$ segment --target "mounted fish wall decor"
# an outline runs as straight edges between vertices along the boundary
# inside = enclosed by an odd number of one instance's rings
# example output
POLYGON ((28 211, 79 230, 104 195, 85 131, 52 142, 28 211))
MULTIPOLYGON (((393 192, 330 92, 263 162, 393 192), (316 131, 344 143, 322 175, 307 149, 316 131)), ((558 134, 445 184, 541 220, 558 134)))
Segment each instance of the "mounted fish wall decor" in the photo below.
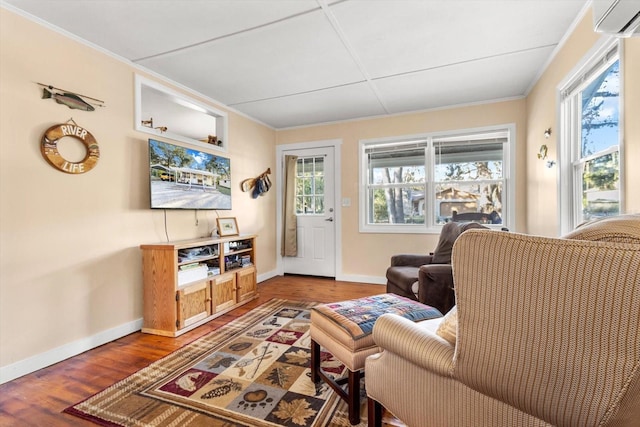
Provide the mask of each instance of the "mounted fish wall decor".
POLYGON ((77 94, 69 91, 40 83, 37 84, 44 87, 42 97, 42 99, 53 99, 58 103, 66 106, 71 109, 76 109, 86 111, 93 111, 95 110, 94 106, 105 107, 104 101, 84 95, 77 94))

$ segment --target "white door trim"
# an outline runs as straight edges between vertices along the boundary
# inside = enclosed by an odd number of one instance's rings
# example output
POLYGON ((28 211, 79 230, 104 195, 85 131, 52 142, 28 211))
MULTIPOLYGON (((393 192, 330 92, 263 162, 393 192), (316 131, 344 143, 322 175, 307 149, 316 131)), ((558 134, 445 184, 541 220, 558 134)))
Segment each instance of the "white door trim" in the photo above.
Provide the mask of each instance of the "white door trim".
POLYGON ((284 275, 284 266, 283 259, 281 255, 282 237, 282 218, 283 214, 282 210, 283 196, 282 192, 283 186, 282 178, 283 176, 283 158, 287 151, 313 149, 317 148, 330 147, 334 147, 334 184, 335 188, 334 193, 334 212, 335 234, 335 260, 336 280, 342 280, 342 237, 341 226, 342 222, 341 213, 341 151, 342 139, 329 140, 315 141, 286 144, 276 146, 276 163, 277 167, 276 184, 277 209, 276 216, 276 257, 277 261, 276 270, 278 275, 284 275))

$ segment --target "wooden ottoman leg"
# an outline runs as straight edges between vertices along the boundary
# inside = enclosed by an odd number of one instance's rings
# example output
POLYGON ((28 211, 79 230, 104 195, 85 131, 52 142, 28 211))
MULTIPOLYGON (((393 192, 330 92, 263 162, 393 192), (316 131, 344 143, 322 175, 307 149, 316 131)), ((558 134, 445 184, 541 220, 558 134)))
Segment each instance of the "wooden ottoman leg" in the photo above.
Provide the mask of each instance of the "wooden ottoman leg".
POLYGON ((353 425, 360 424, 360 371, 354 371, 349 370, 348 377, 348 410, 350 423, 353 425))
POLYGON ((382 405, 378 402, 371 398, 368 398, 368 427, 382 427, 382 405))
POLYGON ((320 382, 320 374, 319 376, 321 358, 320 351, 320 345, 313 340, 311 340, 311 378, 314 383, 320 382))

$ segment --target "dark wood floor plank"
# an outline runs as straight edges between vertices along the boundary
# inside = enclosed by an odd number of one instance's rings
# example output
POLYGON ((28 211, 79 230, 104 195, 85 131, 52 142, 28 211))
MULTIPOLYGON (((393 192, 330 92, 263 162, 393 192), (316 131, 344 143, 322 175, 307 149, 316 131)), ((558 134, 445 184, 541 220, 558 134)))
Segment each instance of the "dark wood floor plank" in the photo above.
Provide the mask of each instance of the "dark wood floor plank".
POLYGON ((0 426, 96 426, 89 422, 62 412, 65 408, 85 399, 146 366, 242 315, 273 298, 301 301, 332 302, 385 293, 385 286, 335 281, 330 279, 301 276, 278 276, 258 285, 259 298, 196 329, 176 338, 163 337, 136 332, 46 368, 4 384, 0 386, 0 426))

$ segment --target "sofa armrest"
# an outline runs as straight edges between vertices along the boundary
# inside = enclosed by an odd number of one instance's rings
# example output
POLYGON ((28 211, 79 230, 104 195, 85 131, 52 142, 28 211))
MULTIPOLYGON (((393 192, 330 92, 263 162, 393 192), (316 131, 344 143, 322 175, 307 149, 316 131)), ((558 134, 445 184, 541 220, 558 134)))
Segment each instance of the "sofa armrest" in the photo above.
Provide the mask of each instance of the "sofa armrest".
POLYGON ((432 259, 432 255, 414 254, 400 254, 391 256, 391 267, 396 266, 408 266, 419 267, 426 264, 430 264, 432 259))
POLYGON ((454 284, 452 270, 452 266, 448 264, 431 264, 421 266, 418 273, 419 284, 418 293, 418 301, 424 304, 432 306, 436 308, 445 315, 455 304, 454 284))
POLYGON ((373 337, 376 344, 384 351, 388 351, 423 368, 443 376, 450 376, 454 368, 453 360, 455 348, 450 343, 416 323, 397 315, 388 313, 381 316, 377 319, 373 329, 373 337))
POLYGON ((426 265, 422 265, 420 269, 420 274, 422 274, 424 278, 438 283, 451 289, 454 289, 453 283, 452 266, 449 264, 430 264, 426 265))

